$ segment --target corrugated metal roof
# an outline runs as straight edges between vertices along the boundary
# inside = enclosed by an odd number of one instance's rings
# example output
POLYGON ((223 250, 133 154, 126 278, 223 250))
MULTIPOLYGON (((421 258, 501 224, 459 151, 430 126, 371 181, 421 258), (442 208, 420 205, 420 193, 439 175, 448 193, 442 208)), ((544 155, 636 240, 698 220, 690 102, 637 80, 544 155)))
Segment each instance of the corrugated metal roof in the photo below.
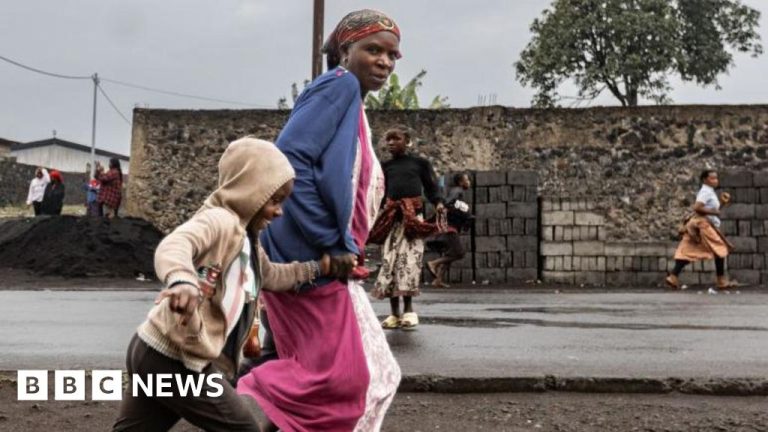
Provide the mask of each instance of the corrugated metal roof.
MULTIPOLYGON (((58 145, 63 147, 90 153, 91 147, 56 138, 51 138, 44 140, 36 141, 25 143, 17 143, 11 145, 11 151, 17 151, 30 149, 49 146, 58 145)), ((129 157, 127 156, 95 148, 95 152, 97 155, 111 158, 117 158, 122 160, 129 161, 129 157)))

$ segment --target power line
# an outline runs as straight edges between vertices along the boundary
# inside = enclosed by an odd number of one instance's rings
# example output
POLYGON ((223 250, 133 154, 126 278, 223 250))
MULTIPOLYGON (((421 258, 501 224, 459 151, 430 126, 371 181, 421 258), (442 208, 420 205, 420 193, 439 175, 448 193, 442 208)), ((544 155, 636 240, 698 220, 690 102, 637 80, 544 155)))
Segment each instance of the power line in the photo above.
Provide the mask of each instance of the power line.
POLYGON ((90 80, 93 78, 90 76, 75 76, 59 74, 45 71, 22 64, 18 62, 12 60, 3 56, 0 56, 0 60, 2 60, 22 68, 41 74, 59 78, 77 80, 90 80))
MULTIPOLYGON (((272 106, 215 98, 189 94, 149 87, 137 84, 106 78, 100 78, 101 81, 108 82, 113 84, 174 96, 207 101, 251 107, 266 108, 273 108, 272 106)), ((2 60, 24 69, 48 76, 66 79, 79 80, 93 80, 93 76, 81 76, 65 75, 46 71, 31 67, 3 56, 0 56, 0 60, 2 60)))
POLYGON ((251 107, 272 108, 272 106, 243 102, 221 99, 207 97, 194 95, 171 91, 148 87, 141 85, 105 78, 100 80, 114 84, 143 90, 153 92, 174 96, 221 103, 232 104, 251 107))
POLYGON ((112 107, 123 120, 130 126, 132 125, 131 121, 119 110, 115 104, 107 94, 104 90, 101 85, 97 85, 98 90, 99 90, 112 107))

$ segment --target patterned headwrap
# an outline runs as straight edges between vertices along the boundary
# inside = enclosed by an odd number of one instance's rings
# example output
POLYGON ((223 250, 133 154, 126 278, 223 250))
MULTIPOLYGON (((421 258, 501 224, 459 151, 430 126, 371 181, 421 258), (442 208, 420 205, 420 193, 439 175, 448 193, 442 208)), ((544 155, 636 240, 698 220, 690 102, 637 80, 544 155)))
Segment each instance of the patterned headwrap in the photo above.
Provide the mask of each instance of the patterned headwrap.
MULTIPOLYGON (((328 70, 340 65, 341 55, 342 48, 360 40, 372 34, 382 31, 388 31, 394 34, 400 39, 400 30, 396 23, 389 17, 383 13, 378 11, 367 9, 351 12, 344 17, 329 36, 323 47, 323 52, 327 54, 327 60, 328 70)), ((400 58, 399 52, 396 58, 400 58)))

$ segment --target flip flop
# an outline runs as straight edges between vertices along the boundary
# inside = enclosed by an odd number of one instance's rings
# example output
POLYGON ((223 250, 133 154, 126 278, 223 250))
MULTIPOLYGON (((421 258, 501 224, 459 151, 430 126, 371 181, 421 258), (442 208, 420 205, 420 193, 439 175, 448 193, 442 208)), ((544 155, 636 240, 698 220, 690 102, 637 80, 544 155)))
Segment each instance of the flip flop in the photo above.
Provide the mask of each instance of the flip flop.
POLYGON ((381 324, 383 329, 396 329, 401 327, 401 319, 394 315, 389 315, 381 324))
POLYGON ((665 279, 666 286, 670 289, 675 290, 679 290, 681 289, 681 285, 677 279, 678 278, 674 278, 670 273, 665 279))
POLYGON ((450 288, 450 285, 444 282, 436 283, 433 281, 431 285, 434 287, 439 288, 450 288))
POLYGON ((433 278, 436 278, 437 276, 437 269, 435 268, 433 268, 432 262, 428 261, 426 266, 428 271, 433 278))
POLYGON ((400 328, 403 330, 414 330, 416 326, 418 326, 419 322, 417 314, 413 312, 404 313, 400 322, 400 328))

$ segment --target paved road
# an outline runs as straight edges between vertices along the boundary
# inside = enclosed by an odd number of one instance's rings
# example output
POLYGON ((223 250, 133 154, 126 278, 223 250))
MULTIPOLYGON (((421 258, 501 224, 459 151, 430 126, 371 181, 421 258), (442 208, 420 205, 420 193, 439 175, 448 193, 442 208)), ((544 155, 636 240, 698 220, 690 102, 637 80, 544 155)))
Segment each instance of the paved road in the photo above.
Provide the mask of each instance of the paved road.
MULTIPOLYGON (((695 292, 599 293, 525 293, 510 291, 480 291, 458 290, 439 293, 424 293, 415 303, 423 324, 414 332, 390 331, 387 336, 406 374, 432 374, 461 377, 534 376, 664 378, 668 377, 715 378, 728 377, 765 378, 768 367, 768 293, 748 293, 712 296, 695 292)), ((123 368, 125 348, 136 326, 142 321, 155 295, 151 292, 55 292, 1 291, 0 296, 0 370, 74 368, 123 368)), ((376 301, 373 306, 381 316, 387 314, 388 304, 376 301)))

